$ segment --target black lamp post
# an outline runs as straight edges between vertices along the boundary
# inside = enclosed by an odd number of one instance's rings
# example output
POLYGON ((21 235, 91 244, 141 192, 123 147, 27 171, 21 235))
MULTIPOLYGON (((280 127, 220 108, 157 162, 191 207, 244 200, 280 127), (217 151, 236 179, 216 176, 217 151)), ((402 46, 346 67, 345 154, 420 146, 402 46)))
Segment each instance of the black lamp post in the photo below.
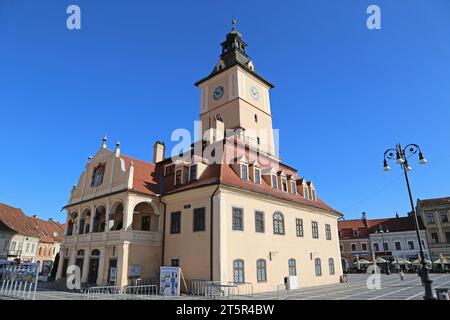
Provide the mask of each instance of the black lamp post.
POLYGON ((389 231, 386 226, 386 230, 384 230, 382 225, 380 225, 379 228, 379 233, 381 233, 382 240, 382 244, 384 253, 385 261, 385 271, 386 275, 390 275, 391 273, 388 264, 389 263, 388 261, 386 249, 384 239, 384 232, 389 232, 389 231))
POLYGON ((436 300, 435 294, 432 288, 432 281, 429 276, 429 271, 426 264, 425 257, 421 240, 417 215, 412 196, 408 176, 408 171, 412 170, 412 169, 407 160, 412 156, 418 153, 420 164, 426 164, 427 162, 420 148, 417 144, 409 144, 403 149, 400 144, 397 144, 395 149, 389 149, 384 152, 384 171, 389 171, 388 159, 396 159, 396 163, 400 165, 403 169, 407 187, 412 211, 414 218, 417 237, 419 245, 420 254, 422 269, 421 275, 425 290, 425 294, 423 298, 426 300, 436 300))

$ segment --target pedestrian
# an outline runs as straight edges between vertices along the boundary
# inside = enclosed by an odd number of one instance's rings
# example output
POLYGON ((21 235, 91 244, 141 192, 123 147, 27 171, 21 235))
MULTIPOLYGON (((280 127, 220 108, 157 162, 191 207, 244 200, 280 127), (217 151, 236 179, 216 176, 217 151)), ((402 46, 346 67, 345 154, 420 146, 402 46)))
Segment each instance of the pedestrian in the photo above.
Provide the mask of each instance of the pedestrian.
POLYGON ((400 279, 402 282, 406 279, 404 279, 404 275, 403 270, 400 270, 399 275, 400 275, 400 279))
POLYGON ((422 284, 423 287, 424 285, 423 276, 423 272, 422 267, 418 267, 417 272, 421 280, 422 284))

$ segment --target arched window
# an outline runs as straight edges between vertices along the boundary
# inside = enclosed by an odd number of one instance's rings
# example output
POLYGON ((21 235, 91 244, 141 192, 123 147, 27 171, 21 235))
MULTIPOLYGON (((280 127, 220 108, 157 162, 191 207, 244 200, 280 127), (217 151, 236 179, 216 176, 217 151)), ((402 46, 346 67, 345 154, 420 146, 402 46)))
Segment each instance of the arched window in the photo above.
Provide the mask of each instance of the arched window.
POLYGON ((284 235, 284 220, 283 216, 280 212, 276 212, 273 216, 273 228, 274 234, 277 234, 284 235))
POLYGON ((77 255, 80 256, 84 256, 84 250, 78 250, 77 255))
POLYGON ((257 281, 260 282, 266 282, 267 280, 266 265, 266 261, 263 259, 258 259, 257 262, 257 281))
POLYGON ((237 283, 242 283, 245 281, 244 266, 244 261, 240 259, 237 259, 233 261, 233 281, 237 283))
POLYGON ((329 258, 328 261, 330 275, 334 275, 335 273, 334 260, 333 258, 329 258))
POLYGON ((294 259, 289 259, 288 262, 289 276, 295 276, 297 275, 296 266, 296 260, 294 259))
POLYGON ((94 249, 91 253, 91 256, 100 256, 100 251, 98 249, 94 249))
POLYGON ((315 261, 315 272, 316 276, 321 276, 322 274, 321 266, 321 262, 320 258, 316 258, 315 261))

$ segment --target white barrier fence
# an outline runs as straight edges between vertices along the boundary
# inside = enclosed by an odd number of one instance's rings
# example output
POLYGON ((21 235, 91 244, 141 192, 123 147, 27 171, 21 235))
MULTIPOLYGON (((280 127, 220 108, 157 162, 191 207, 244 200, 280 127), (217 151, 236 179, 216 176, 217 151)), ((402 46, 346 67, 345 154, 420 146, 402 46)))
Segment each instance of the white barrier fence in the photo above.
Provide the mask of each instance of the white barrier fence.
POLYGON ((253 298, 253 287, 252 283, 245 282, 241 282, 215 281, 210 281, 205 283, 204 291, 204 295, 206 299, 232 299, 253 298))
POLYGON ((34 300, 38 282, 39 268, 39 264, 35 263, 23 263, 25 264, 13 265, 9 265, 1 269, 0 270, 0 296, 4 296, 19 299, 34 300))
POLYGON ((141 285, 139 286, 127 286, 123 287, 115 286, 91 287, 87 291, 84 295, 84 300, 144 300, 155 299, 158 295, 158 286, 154 285, 141 285))

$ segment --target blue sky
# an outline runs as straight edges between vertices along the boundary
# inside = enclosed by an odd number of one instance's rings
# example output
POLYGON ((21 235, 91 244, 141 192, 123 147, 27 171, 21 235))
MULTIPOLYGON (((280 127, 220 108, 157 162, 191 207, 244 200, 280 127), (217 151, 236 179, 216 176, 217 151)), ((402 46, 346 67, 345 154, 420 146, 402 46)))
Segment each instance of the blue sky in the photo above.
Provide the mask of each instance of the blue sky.
POLYGON ((391 165, 392 171, 385 174, 382 169, 383 152, 397 143, 419 143, 429 161, 425 167, 415 164, 410 176, 414 198, 450 196, 450 0, 244 1, 103 1, 97 0, 47 1, 0 0, 0 168, 0 202, 23 208, 26 213, 65 220, 60 208, 67 203, 71 186, 77 182, 89 156, 98 151, 103 134, 108 133, 110 148, 119 139, 124 154, 151 161, 154 140, 164 140, 170 148, 170 135, 174 128, 191 128, 199 113, 199 91, 192 83, 209 74, 220 53, 220 44, 231 27, 230 21, 233 16, 238 20, 237 28, 243 35, 258 72, 277 86, 270 92, 274 126, 280 129, 280 151, 284 162, 299 169, 299 174, 314 181, 320 197, 350 218, 358 218, 361 211, 366 211, 369 218, 394 216, 396 211, 403 215, 410 208, 406 188, 399 166, 391 165), (70 31, 66 28, 66 8, 71 4, 80 5, 82 13, 82 30, 70 31), (380 5, 382 15, 382 30, 368 30, 366 8, 371 4, 380 5))

